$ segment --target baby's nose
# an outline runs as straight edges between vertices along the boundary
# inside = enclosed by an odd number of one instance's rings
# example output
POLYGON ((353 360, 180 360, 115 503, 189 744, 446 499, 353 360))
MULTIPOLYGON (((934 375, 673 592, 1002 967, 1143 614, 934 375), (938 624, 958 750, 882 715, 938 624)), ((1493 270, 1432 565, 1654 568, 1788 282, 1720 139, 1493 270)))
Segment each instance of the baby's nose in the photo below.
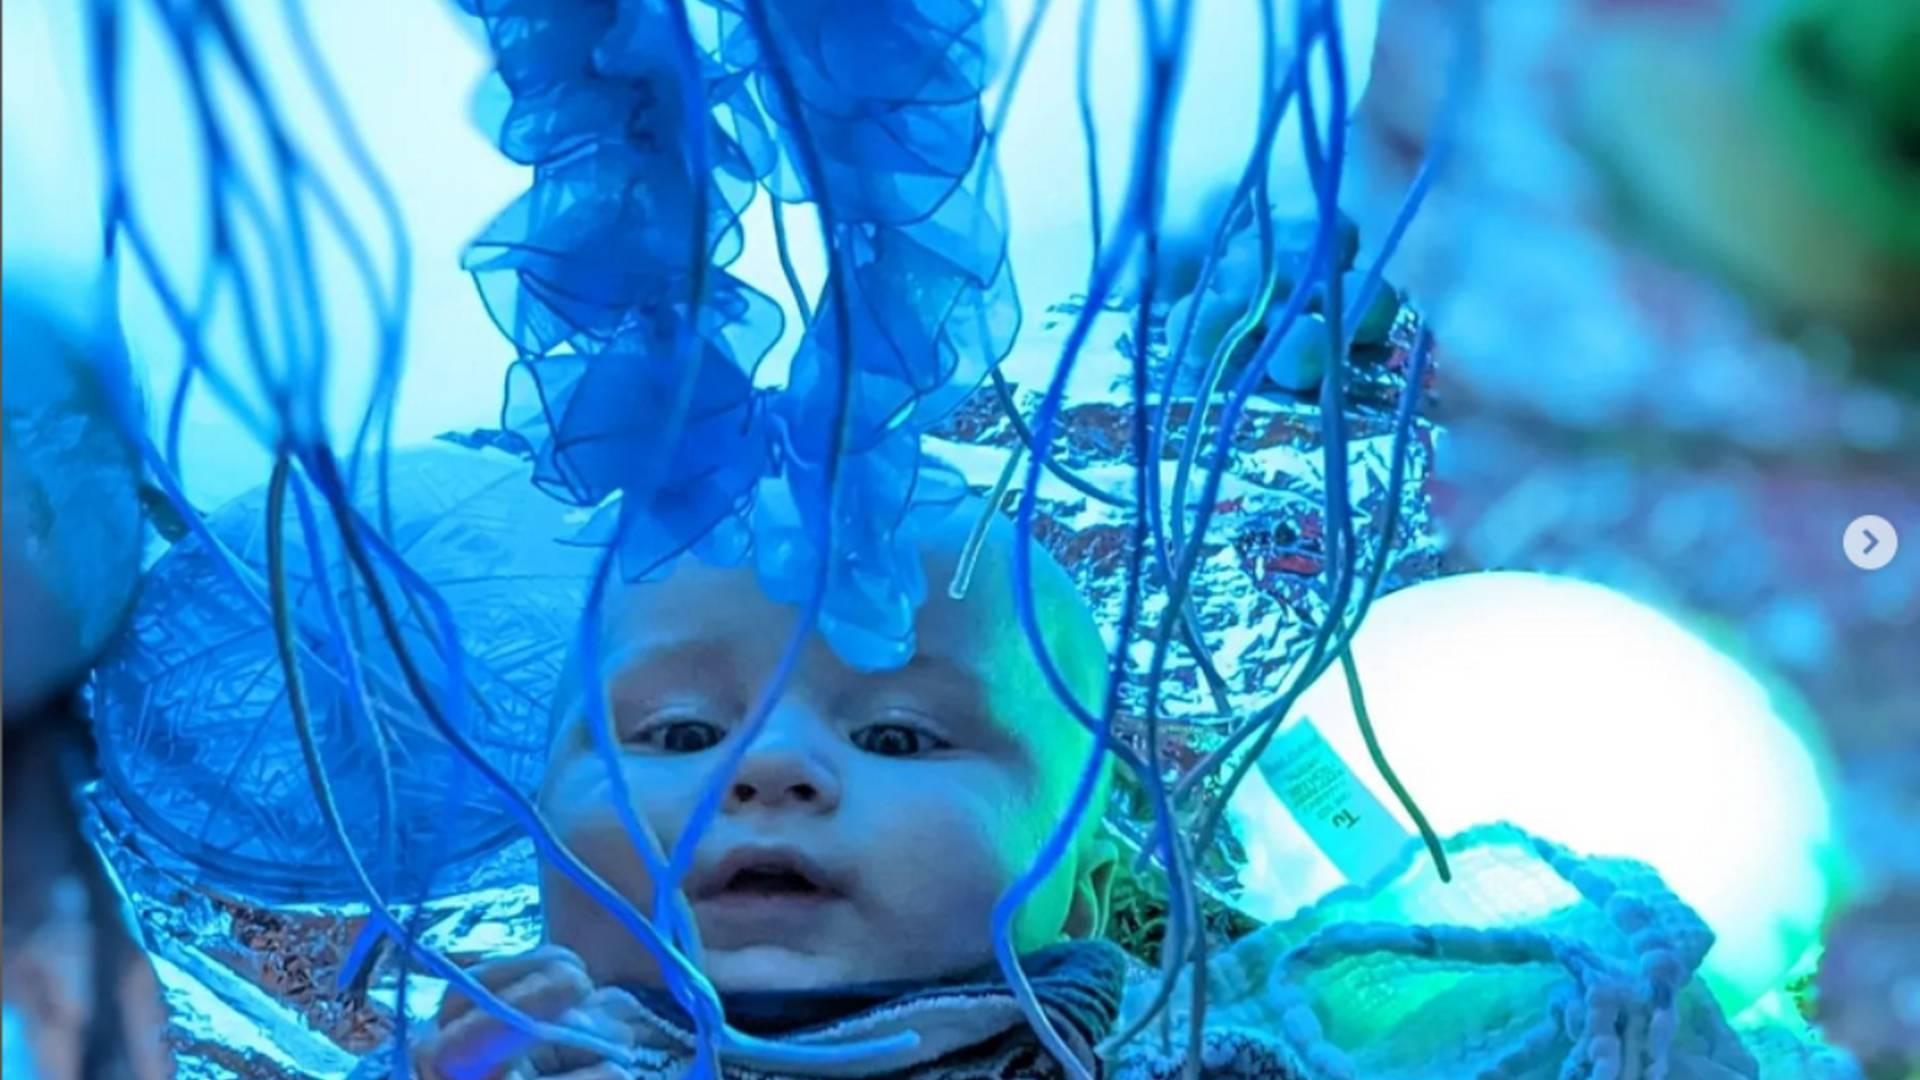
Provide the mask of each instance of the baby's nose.
POLYGON ((751 808, 767 809, 786 808, 825 813, 837 808, 840 798, 840 783, 829 766, 800 747, 789 745, 765 745, 749 750, 731 784, 723 809, 734 813, 751 808))

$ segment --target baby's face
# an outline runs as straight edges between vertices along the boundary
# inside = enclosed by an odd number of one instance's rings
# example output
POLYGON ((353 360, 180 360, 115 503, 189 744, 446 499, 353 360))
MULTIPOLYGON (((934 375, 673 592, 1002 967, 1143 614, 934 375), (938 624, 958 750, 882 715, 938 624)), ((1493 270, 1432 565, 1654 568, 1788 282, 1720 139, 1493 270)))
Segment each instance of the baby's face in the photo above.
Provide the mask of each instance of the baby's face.
MULTIPOLYGON (((1002 574, 988 573, 964 602, 946 598, 937 555, 929 564, 932 593, 917 622, 919 653, 904 669, 878 674, 854 672, 816 638, 729 786, 719 813, 697 846, 685 889, 707 950, 706 972, 719 989, 799 989, 950 974, 991 962, 990 914, 998 898, 1030 864, 1064 809, 1091 742, 1053 702, 1011 617, 1002 574)), ((795 625, 795 611, 765 598, 750 570, 686 564, 665 581, 626 589, 609 617, 607 694, 612 731, 635 809, 668 851, 677 843, 713 771, 736 742, 795 625)), ((619 891, 650 913, 654 890, 616 814, 607 772, 575 707, 544 786, 544 813, 569 846, 619 891)), ((563 876, 546 866, 543 881, 549 937, 583 955, 597 981, 659 982, 658 970, 642 946, 563 876)), ((1014 930, 1021 950, 1099 931, 1111 858, 1088 849, 1076 854, 1024 908, 1014 930)), ((1076 599, 1063 617, 1087 620, 1076 599)))

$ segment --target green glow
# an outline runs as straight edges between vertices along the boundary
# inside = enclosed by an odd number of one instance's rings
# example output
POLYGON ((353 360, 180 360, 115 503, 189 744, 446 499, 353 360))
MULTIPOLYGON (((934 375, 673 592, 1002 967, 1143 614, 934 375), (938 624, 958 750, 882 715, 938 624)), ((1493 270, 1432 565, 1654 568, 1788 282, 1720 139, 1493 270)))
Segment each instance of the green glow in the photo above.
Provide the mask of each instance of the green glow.
POLYGON ((1763 37, 1756 65, 1767 123, 1788 145, 1806 175, 1825 190, 1832 203, 1873 235, 1911 258, 1920 258, 1920 64, 1920 5, 1882 0, 1803 0, 1788 5, 1763 37))
MULTIPOLYGON (((1584 854, 1623 856, 1646 862, 1715 930, 1718 939, 1702 974, 1725 1010, 1734 1015, 1781 985, 1818 936, 1842 889, 1843 866, 1827 796, 1828 755, 1804 708, 1673 618, 1609 589, 1550 575, 1505 572, 1458 576, 1406 589, 1377 603, 1354 646, 1372 717, 1387 756, 1442 836, 1503 820, 1584 854)), ((1249 842, 1246 907, 1259 919, 1280 920, 1344 882, 1257 776, 1236 797, 1237 824, 1249 842)), ((1370 766, 1338 671, 1307 690, 1297 715, 1311 716, 1350 768, 1391 808, 1394 800, 1370 766)), ((1473 921, 1526 921, 1555 910, 1566 898, 1461 882, 1445 897, 1407 898, 1406 906, 1427 916, 1464 904, 1473 921)))

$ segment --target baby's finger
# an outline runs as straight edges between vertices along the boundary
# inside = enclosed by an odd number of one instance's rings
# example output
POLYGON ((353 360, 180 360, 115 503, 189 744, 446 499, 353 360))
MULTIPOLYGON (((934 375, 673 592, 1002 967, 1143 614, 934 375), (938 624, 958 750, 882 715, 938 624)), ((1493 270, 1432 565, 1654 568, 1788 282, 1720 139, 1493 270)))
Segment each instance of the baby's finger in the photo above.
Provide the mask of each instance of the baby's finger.
MULTIPOLYGON (((572 967, 584 973, 584 962, 570 950, 555 945, 546 945, 525 953, 476 965, 467 972, 480 985, 498 994, 528 976, 550 967, 572 967)), ((437 1025, 443 1030, 456 1020, 472 1011, 474 1007, 473 1001, 455 987, 450 989, 443 999, 436 1018, 437 1025)))
MULTIPOLYGON (((442 1029, 433 1041, 431 1061, 435 1073, 461 1079, 501 1076, 506 1064, 528 1052, 535 1044, 534 1036, 486 1012, 477 1009, 469 1011, 442 1029)), ((501 999, 534 1019, 549 1021, 563 1016, 586 999, 593 989, 583 969, 567 965, 555 965, 524 976, 500 994, 501 999)))
POLYGON ((585 1010, 608 1017, 621 1023, 631 1032, 634 1023, 647 1014, 634 994, 618 987, 604 986, 595 989, 580 1007, 585 1010))
MULTIPOLYGON (((635 1031, 627 1019, 613 1011, 633 999, 617 989, 603 988, 589 996, 585 1003, 562 1016, 558 1022, 568 1027, 590 1032, 617 1046, 631 1047, 635 1041, 635 1031)), ((543 1042, 531 1050, 527 1058, 539 1076, 568 1076, 602 1062, 603 1056, 582 1048, 543 1042)))

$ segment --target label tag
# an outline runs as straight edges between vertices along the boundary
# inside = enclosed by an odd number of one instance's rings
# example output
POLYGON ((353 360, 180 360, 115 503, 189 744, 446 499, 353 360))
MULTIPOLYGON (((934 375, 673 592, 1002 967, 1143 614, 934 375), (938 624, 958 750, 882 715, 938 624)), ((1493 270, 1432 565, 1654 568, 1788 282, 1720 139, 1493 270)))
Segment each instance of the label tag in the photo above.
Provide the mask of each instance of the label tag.
POLYGON ((1312 717, 1303 715, 1286 724, 1257 765, 1277 797, 1321 851, 1351 883, 1366 884, 1401 857, 1414 837, 1358 777, 1318 730, 1312 717))

